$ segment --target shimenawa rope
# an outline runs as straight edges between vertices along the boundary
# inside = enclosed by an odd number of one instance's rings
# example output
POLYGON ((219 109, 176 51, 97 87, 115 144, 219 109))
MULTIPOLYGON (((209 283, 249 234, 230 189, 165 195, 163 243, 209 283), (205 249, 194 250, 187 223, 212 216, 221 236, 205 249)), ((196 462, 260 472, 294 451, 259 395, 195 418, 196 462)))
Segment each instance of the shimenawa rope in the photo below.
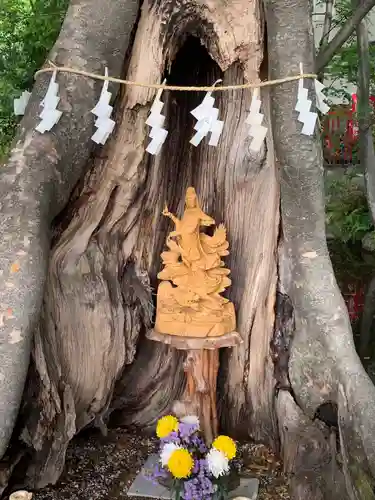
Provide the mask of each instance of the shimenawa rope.
POLYGON ((64 72, 104 81, 108 81, 130 86, 136 86, 145 88, 181 91, 197 91, 212 92, 247 89, 250 88, 257 89, 257 88, 283 84, 289 82, 299 80, 302 78, 316 79, 318 75, 311 73, 295 75, 283 78, 255 83, 249 83, 221 86, 179 86, 163 84, 156 84, 144 83, 135 81, 125 80, 109 76, 106 76, 88 72, 81 70, 63 66, 57 66, 50 62, 51 66, 38 70, 33 77, 36 79, 38 75, 48 72, 64 72))

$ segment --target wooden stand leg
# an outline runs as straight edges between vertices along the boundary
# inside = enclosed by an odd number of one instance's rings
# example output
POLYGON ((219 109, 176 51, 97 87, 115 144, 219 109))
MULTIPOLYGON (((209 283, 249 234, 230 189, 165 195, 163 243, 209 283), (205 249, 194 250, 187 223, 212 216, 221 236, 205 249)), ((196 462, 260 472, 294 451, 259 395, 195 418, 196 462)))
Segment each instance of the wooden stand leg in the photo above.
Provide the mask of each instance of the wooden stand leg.
POLYGON ((217 436, 219 431, 216 399, 217 389, 217 378, 219 366, 219 350, 212 350, 208 352, 210 357, 210 361, 209 366, 210 366, 209 375, 210 401, 211 400, 212 423, 213 435, 217 436))
POLYGON ((187 383, 183 401, 178 402, 175 406, 175 412, 179 417, 184 416, 180 413, 189 414, 198 414, 200 420, 203 433, 207 444, 210 445, 218 433, 218 421, 216 399, 217 381, 217 377, 219 365, 219 354, 217 349, 213 350, 191 350, 187 352, 186 360, 184 366, 187 379, 187 383))
POLYGON ((212 413, 210 389, 209 370, 209 353, 206 349, 201 352, 201 360, 202 366, 201 370, 205 384, 205 390, 201 394, 201 418, 202 426, 205 437, 207 444, 211 444, 213 440, 212 413))

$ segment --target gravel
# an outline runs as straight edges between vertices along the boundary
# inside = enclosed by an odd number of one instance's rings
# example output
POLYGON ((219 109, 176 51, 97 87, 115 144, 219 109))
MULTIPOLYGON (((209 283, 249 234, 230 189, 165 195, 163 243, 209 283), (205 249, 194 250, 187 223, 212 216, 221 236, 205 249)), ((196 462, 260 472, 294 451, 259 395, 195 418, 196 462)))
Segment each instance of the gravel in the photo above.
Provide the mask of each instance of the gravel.
MULTIPOLYGON (((129 432, 121 429, 111 429, 106 437, 98 434, 88 434, 77 437, 72 443, 67 454, 66 469, 59 482, 56 486, 44 489, 34 494, 33 500, 125 500, 129 498, 126 494, 127 490, 144 463, 148 455, 157 450, 157 440, 151 437, 129 432)), ((256 477, 260 480, 259 500, 283 499, 288 500, 287 481, 281 471, 281 464, 273 453, 264 446, 250 443, 238 444, 239 456, 242 460, 242 473, 256 477)))

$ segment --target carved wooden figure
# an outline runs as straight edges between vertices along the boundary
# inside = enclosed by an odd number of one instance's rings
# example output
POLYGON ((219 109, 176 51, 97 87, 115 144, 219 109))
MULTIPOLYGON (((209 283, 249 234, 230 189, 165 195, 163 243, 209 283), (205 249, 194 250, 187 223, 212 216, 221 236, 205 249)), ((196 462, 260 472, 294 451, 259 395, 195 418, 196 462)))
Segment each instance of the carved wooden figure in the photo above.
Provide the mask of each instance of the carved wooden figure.
POLYGON ((160 333, 171 335, 198 337, 218 337, 235 330, 236 326, 235 312, 233 304, 227 299, 219 295, 232 283, 228 277, 230 273, 220 258, 229 254, 225 226, 219 225, 215 230, 213 236, 201 233, 200 228, 214 225, 215 221, 201 210, 194 187, 189 187, 186 194, 185 211, 182 218, 178 219, 165 208, 163 214, 171 219, 175 225, 175 230, 170 233, 167 238, 168 251, 163 252, 161 256, 165 268, 159 273, 158 278, 163 281, 158 286, 156 320, 155 329, 160 333))
POLYGON ((186 389, 183 399, 174 403, 173 410, 178 417, 188 414, 195 414, 199 416, 206 440, 210 444, 218 431, 218 421, 216 405, 216 383, 219 364, 218 348, 223 347, 232 347, 242 342, 240 335, 235 331, 236 321, 234 304, 220 295, 232 283, 228 277, 230 270, 225 268, 221 258, 229 254, 225 228, 222 224, 215 228, 212 237, 200 231, 202 227, 214 226, 215 221, 201 210, 194 187, 188 187, 186 194, 184 215, 179 219, 165 207, 163 214, 171 219, 175 225, 175 230, 168 235, 166 243, 168 249, 161 254, 164 267, 157 277, 161 280, 158 288, 155 330, 148 333, 149 338, 187 351, 184 365, 187 381, 186 389))

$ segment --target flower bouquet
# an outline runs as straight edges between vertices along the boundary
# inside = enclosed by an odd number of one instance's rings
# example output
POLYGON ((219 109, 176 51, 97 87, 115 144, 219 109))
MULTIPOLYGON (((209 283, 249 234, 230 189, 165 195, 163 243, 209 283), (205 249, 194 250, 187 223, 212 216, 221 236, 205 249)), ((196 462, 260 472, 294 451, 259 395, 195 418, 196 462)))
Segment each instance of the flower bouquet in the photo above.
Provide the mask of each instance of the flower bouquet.
POLYGON ((238 475, 235 470, 233 459, 236 455, 236 444, 230 437, 222 435, 217 437, 209 449, 202 437, 199 426, 199 419, 195 416, 187 416, 179 420, 172 415, 160 418, 157 424, 156 434, 160 440, 160 458, 159 463, 151 474, 150 479, 163 485, 171 491, 175 500, 226 500, 229 491, 237 487, 239 483, 238 475))

